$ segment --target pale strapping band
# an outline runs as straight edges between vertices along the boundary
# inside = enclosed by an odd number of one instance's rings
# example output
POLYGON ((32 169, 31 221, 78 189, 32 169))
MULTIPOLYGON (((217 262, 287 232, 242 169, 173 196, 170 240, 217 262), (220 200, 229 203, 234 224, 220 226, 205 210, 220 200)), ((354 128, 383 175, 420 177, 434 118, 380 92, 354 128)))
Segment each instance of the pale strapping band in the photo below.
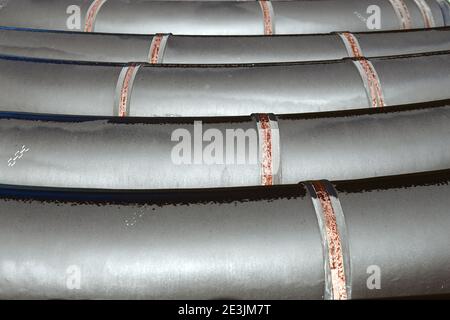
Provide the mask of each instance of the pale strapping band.
POLYGON ((369 105, 372 107, 383 107, 386 105, 385 102, 380 80, 376 71, 374 67, 371 62, 364 58, 359 58, 353 62, 357 68, 360 74, 364 84, 369 101, 369 105))
POLYGON ((170 35, 166 34, 156 34, 153 38, 150 47, 148 58, 149 63, 154 64, 159 64, 163 62, 163 59, 167 41, 170 35))
POLYGON ((331 300, 344 300, 351 299, 351 265, 345 220, 341 205, 334 187, 329 181, 324 180, 302 183, 307 189, 312 201, 316 214, 321 234, 324 257, 325 283, 324 299, 331 300))
POLYGON ((419 9, 423 18, 424 22, 424 27, 427 28, 432 28, 436 26, 433 14, 429 6, 426 1, 427 0, 414 0, 414 1, 419 9))
POLYGON ((258 131, 259 151, 259 160, 261 171, 261 184, 267 186, 281 183, 281 169, 280 146, 280 138, 278 124, 276 117, 272 114, 255 114, 253 116, 256 122, 258 131))
POLYGON ((389 0, 394 9, 395 12, 398 18, 400 23, 401 29, 411 29, 412 27, 411 18, 409 10, 406 4, 403 0, 389 0))
POLYGON ((87 12, 85 19, 85 24, 84 31, 87 32, 92 32, 94 31, 95 21, 98 13, 100 9, 107 0, 94 0, 90 6, 87 12))
POLYGON ((338 34, 342 40, 346 48, 349 57, 358 58, 363 57, 362 49, 361 48, 357 39, 352 33, 348 32, 344 32, 342 33, 338 33, 338 34))
POLYGON ((121 117, 125 117, 129 115, 130 111, 130 107, 131 95, 134 80, 139 69, 141 65, 132 65, 123 67, 119 76, 116 88, 115 104, 114 111, 114 115, 121 117))
POLYGON ((264 35, 271 35, 275 34, 274 13, 273 7, 271 2, 270 1, 266 1, 262 0, 264 1, 259 1, 260 6, 262 11, 263 17, 264 31, 264 35))

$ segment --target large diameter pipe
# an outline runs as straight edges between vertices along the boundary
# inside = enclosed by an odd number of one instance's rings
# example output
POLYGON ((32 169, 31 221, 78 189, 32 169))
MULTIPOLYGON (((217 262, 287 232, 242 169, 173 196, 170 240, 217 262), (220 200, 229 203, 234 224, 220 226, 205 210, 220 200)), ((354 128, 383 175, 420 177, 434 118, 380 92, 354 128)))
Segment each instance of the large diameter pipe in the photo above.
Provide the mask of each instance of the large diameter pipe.
POLYGON ((320 181, 284 186, 199 190, 120 192, 88 190, 29 189, 21 187, 3 186, 0 191, 0 297, 11 299, 35 298, 56 299, 208 299, 223 298, 246 299, 357 299, 450 293, 449 214, 450 174, 449 170, 442 172, 331 183, 320 181))
POLYGON ((442 169, 450 167, 450 149, 446 147, 450 137, 450 102, 446 100, 431 107, 394 107, 390 109, 348 113, 276 116, 259 114, 252 117, 218 118, 165 118, 161 119, 143 118, 116 119, 67 117, 59 118, 45 116, 13 115, 3 114, 0 119, 0 183, 36 186, 124 189, 155 189, 287 184, 305 180, 324 178, 331 179, 353 179, 442 169))
POLYGON ((0 29, 0 54, 4 55, 48 59, 120 63, 135 62, 159 64, 221 64, 314 61, 340 59, 354 56, 349 40, 354 39, 361 55, 367 57, 392 56, 450 50, 450 28, 433 29, 390 32, 344 33, 309 35, 274 36, 270 37, 260 36, 203 36, 151 35, 131 35, 97 34, 74 32, 41 32, 20 30, 0 29))
POLYGON ((450 65, 450 53, 430 55, 406 56, 399 58, 349 59, 327 62, 263 65, 209 66, 172 66, 93 64, 85 64, 54 62, 48 63, 0 59, 0 111, 11 111, 61 114, 135 116, 224 116, 247 115, 254 113, 269 113, 282 114, 353 109, 425 102, 450 98, 448 90, 450 83, 448 72, 450 65))
POLYGON ((58 30, 75 30, 91 32, 147 34, 165 33, 199 35, 255 35, 325 33, 336 31, 359 31, 392 30, 439 27, 444 26, 450 22, 445 20, 450 10, 450 4, 443 0, 376 0, 310 1, 252 1, 236 2, 168 1, 115 1, 95 0, 91 1, 73 0, 50 1, 17 0, 3 2, 0 12, 1 25, 10 27, 58 30))

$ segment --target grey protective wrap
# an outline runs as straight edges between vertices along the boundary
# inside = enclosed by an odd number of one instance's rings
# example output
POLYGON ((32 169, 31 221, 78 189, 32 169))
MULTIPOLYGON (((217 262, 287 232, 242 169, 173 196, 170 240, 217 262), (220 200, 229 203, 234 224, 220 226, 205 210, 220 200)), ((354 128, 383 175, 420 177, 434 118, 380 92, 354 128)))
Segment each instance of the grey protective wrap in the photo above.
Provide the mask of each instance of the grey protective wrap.
POLYGON ((434 106, 420 107, 395 107, 362 112, 329 114, 291 115, 276 117, 276 125, 271 126, 271 150, 264 149, 261 144, 265 137, 258 128, 254 117, 213 118, 137 118, 111 119, 70 117, 64 118, 2 114, 0 122, 0 183, 24 185, 87 188, 138 189, 214 187, 223 187, 268 184, 286 184, 315 179, 353 179, 442 169, 450 167, 450 149, 445 147, 450 137, 450 102, 446 100, 434 106), (269 155, 272 167, 268 169, 273 183, 263 183, 264 164, 269 162, 260 161, 262 155, 269 155), (200 121, 200 126, 194 127, 194 121, 200 121))
MULTIPOLYGON (((23 112, 109 116, 118 114, 117 98, 127 87, 126 115, 133 116, 225 116, 248 115, 254 113, 269 113, 282 114, 357 109, 371 107, 370 98, 361 74, 351 59, 323 62, 319 62, 261 65, 210 66, 166 66, 142 65, 126 87, 119 79, 125 65, 103 64, 49 63, 2 59, 0 63, 0 110, 23 112)), ((405 56, 398 58, 374 58, 369 60, 379 77, 379 82, 386 106, 449 99, 450 78, 448 72, 450 65, 449 53, 427 55, 405 56)))
MULTIPOLYGON (((174 64, 221 64, 314 61, 340 59, 352 56, 346 49, 340 35, 336 34, 266 36, 187 36, 167 35, 167 41, 162 46, 165 51, 158 53, 159 63, 174 64)), ((155 35, 126 35, 66 32, 42 32, 18 30, 0 30, 0 54, 5 55, 32 58, 122 63, 135 62, 147 63, 152 61, 149 56, 155 35)), ((450 28, 439 28, 438 29, 385 32, 354 33, 364 57, 390 56, 450 50, 450 28)))
MULTIPOLYGON (((325 293, 324 260, 321 233, 312 200, 302 184, 282 186, 197 190, 122 192, 91 190, 41 190, 2 186, 0 194, 0 298, 86 299, 95 298, 206 299, 223 298, 246 299, 321 299, 325 293)), ((334 182, 346 225, 345 235, 350 249, 346 253, 351 265, 351 297, 355 299, 450 293, 450 256, 448 252, 450 220, 449 171, 433 173, 341 182, 334 182)))
MULTIPOLYGON (((0 10, 1 25, 10 27, 55 30, 85 30, 98 32, 146 34, 165 33, 199 35, 265 35, 265 19, 260 3, 253 1, 236 2, 174 1, 102 0, 91 1, 75 0, 43 0, 39 1, 27 0, 17 0, 13 1, 5 1, 0 10)), ((275 34, 295 34, 324 33, 336 31, 351 31, 398 30, 404 28, 390 0, 325 0, 323 1, 277 1, 268 4, 272 7, 270 19, 275 34), (372 21, 378 15, 379 25, 372 26, 372 21)), ((409 23, 407 28, 424 28, 426 24, 419 7, 414 0, 394 0, 406 6, 409 23)), ((445 26, 445 8, 436 0, 425 0, 437 27, 445 26)))

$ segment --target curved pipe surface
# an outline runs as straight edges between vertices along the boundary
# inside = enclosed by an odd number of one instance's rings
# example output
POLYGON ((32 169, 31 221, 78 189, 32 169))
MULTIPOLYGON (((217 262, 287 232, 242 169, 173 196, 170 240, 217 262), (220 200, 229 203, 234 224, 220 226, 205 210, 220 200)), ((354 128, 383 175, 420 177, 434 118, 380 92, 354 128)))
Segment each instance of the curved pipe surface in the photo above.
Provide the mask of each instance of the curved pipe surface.
POLYGON ((258 114, 251 117, 211 118, 95 118, 38 116, 11 114, 3 114, 0 118, 0 155, 1 161, 0 182, 8 184, 61 187, 126 189, 155 189, 287 184, 305 180, 324 178, 331 179, 351 179, 443 169, 450 167, 450 149, 446 147, 450 137, 450 102, 446 100, 430 106, 404 106, 368 111, 279 116, 258 114))
POLYGON ((0 110, 9 111, 41 113, 115 116, 225 116, 248 115, 254 113, 269 113, 282 114, 340 110, 416 103, 448 99, 450 83, 448 72, 450 65, 450 53, 439 54, 356 60, 347 59, 327 62, 265 65, 207 66, 163 66, 141 65, 85 64, 53 62, 49 63, 11 60, 7 59, 0 60, 0 110))
POLYGON ((357 299, 450 293, 450 256, 448 251, 450 220, 449 210, 450 175, 448 171, 331 183, 324 181, 283 186, 196 190, 126 192, 122 191, 37 189, 2 186, 0 190, 0 298, 101 299, 137 298, 154 299, 208 299, 223 298, 246 299, 357 299), (338 256, 329 250, 329 238, 324 238, 323 232, 328 230, 327 219, 335 221, 337 226, 334 231, 340 250, 338 256), (327 258, 327 254, 343 263, 337 274, 327 258), (321 202, 331 205, 328 212, 315 205, 321 202), (380 282, 368 279, 376 273, 380 282), (344 276, 342 284, 334 281, 344 276))
POLYGON ((100 0, 88 1, 76 0, 42 1, 24 0, 4 1, 0 10, 1 26, 54 30, 76 30, 92 32, 147 34, 165 33, 199 35, 253 35, 326 33, 336 31, 352 31, 393 30, 444 26, 449 22, 445 20, 450 10, 450 4, 442 0, 415 1, 411 0, 376 0, 308 1, 247 1, 241 2, 167 1, 130 1, 120 0, 110 1, 100 0), (373 23, 374 15, 378 16, 378 22, 373 23), (78 20, 74 21, 76 12, 78 20))
POLYGON ((67 32, 46 32, 0 29, 0 54, 4 55, 34 58, 81 61, 125 63, 129 62, 179 64, 219 64, 258 63, 331 60, 355 56, 346 37, 353 37, 360 53, 363 57, 392 56, 450 50, 450 28, 436 28, 438 29, 384 32, 356 33, 352 35, 335 33, 331 34, 279 36, 188 36, 166 35, 126 35, 67 32), (158 52, 155 53, 156 44, 159 40, 158 52))

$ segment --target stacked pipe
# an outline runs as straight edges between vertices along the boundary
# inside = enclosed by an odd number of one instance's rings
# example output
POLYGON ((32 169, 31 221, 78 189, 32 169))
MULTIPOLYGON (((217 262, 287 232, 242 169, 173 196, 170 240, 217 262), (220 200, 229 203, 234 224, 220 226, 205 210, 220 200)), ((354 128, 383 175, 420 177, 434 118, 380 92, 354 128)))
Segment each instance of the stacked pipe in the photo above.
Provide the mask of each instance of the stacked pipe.
POLYGON ((14 299, 31 298, 62 299, 351 299, 438 295, 450 295, 450 214, 450 153, 448 149, 450 109, 450 0, 369 0, 271 1, 58 1, 4 0, 0 2, 0 157, 3 164, 0 175, 0 297, 14 299))

